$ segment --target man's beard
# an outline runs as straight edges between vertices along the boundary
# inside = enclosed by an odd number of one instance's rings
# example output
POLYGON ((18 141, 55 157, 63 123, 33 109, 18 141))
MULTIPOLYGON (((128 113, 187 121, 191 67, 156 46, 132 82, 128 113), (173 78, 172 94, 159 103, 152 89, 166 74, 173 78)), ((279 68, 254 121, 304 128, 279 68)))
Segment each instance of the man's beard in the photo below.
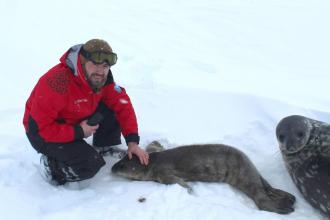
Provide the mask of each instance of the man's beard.
POLYGON ((96 92, 100 91, 101 88, 105 85, 106 81, 106 77, 100 75, 96 73, 92 73, 89 77, 87 74, 85 75, 88 83, 92 88, 94 92, 96 92), (97 78, 95 77, 98 76, 97 78))

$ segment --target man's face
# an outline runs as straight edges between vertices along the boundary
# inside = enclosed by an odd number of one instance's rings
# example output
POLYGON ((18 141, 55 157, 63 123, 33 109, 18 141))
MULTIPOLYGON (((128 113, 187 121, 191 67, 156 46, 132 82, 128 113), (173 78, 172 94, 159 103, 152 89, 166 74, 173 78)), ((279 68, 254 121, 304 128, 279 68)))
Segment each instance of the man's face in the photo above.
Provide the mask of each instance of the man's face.
POLYGON ((85 76, 87 80, 91 87, 95 90, 99 90, 105 83, 106 82, 108 73, 110 69, 110 67, 106 62, 99 64, 94 63, 91 61, 87 61, 84 66, 85 74, 85 76))

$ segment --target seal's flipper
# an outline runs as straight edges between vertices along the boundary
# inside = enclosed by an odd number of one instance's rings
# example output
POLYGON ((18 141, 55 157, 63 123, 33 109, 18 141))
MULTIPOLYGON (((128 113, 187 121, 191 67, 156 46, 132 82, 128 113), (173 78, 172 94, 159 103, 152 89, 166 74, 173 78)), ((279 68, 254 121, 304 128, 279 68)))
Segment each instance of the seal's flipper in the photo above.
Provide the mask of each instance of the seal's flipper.
POLYGON ((146 151, 147 153, 158 152, 165 150, 165 149, 158 141, 154 141, 150 143, 146 146, 146 151))
POLYGON ((284 191, 273 188, 269 189, 268 189, 267 193, 268 197, 265 197, 258 202, 256 202, 258 208, 262 210, 275 212, 281 214, 288 214, 294 211, 293 205, 295 201, 295 197, 292 195, 284 191))
POLYGON ((282 190, 276 189, 277 188, 272 188, 268 182, 264 179, 260 177, 263 187, 264 186, 264 193, 261 193, 263 190, 259 190, 260 194, 255 198, 255 202, 259 209, 267 211, 270 211, 282 214, 287 214, 293 212, 294 210, 293 206, 295 202, 295 197, 291 194, 282 190))
POLYGON ((159 182, 165 184, 174 184, 176 183, 183 187, 187 189, 188 193, 191 194, 193 193, 193 190, 191 186, 181 178, 176 176, 168 175, 163 175, 165 176, 160 176, 162 177, 158 179, 159 182))

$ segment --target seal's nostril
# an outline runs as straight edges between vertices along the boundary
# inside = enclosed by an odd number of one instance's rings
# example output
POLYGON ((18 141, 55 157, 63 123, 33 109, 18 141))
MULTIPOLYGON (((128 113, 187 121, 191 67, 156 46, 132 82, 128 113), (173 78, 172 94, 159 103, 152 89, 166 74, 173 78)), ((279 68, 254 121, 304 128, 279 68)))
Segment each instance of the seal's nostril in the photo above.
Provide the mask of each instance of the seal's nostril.
POLYGON ((302 138, 304 135, 305 134, 301 131, 299 131, 296 135, 298 136, 296 137, 302 138))

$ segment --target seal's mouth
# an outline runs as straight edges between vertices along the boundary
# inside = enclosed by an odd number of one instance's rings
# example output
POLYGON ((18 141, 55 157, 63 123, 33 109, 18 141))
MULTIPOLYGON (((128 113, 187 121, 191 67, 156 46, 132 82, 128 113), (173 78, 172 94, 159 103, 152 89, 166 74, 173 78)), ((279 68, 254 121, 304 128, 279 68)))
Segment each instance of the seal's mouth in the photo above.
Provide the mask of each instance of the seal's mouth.
POLYGON ((118 172, 113 173, 117 176, 133 180, 142 180, 142 176, 141 178, 140 175, 131 173, 118 171, 118 172))
POLYGON ((283 144, 281 148, 283 153, 287 155, 293 155, 298 153, 305 148, 305 146, 301 146, 300 148, 290 150, 290 148, 288 149, 287 147, 283 147, 283 144))

